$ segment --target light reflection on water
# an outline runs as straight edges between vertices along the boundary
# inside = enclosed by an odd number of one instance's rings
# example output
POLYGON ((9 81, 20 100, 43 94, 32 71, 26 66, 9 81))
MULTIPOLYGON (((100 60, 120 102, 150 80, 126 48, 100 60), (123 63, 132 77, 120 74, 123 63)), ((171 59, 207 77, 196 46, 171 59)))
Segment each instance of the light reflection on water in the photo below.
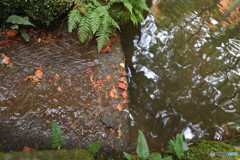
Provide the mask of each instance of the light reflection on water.
MULTIPOLYGON (((125 50, 127 57, 131 78, 129 90, 131 97, 130 110, 132 143, 136 143, 136 137, 137 129, 143 130, 152 149, 159 150, 167 144, 168 140, 174 137, 178 133, 183 132, 188 139, 200 138, 213 139, 223 139, 223 125, 227 124, 232 125, 232 122, 240 119, 239 109, 240 73, 239 63, 240 45, 240 41, 236 38, 238 33, 233 29, 240 26, 234 24, 231 28, 223 27, 221 20, 220 14, 218 10, 218 2, 214 1, 208 1, 212 5, 208 9, 207 4, 201 4, 197 1, 191 2, 197 4, 177 4, 168 4, 174 1, 161 1, 158 15, 149 14, 141 25, 139 33, 134 32, 133 39, 123 39, 123 46, 129 46, 125 50), (191 9, 191 5, 195 6, 200 5, 199 10, 194 8, 191 9), (129 47, 132 43, 133 47, 129 47)), ((129 28, 124 31, 123 35, 131 31, 129 28)))

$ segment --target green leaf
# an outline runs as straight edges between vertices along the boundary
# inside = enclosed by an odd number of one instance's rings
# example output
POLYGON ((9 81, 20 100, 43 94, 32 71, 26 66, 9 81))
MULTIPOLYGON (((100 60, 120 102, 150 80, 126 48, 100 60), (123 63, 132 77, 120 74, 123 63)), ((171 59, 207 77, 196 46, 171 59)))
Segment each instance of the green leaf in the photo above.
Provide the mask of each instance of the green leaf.
POLYGON ((240 123, 238 122, 233 122, 236 124, 239 126, 240 126, 240 123))
POLYGON ((56 123, 52 120, 51 121, 51 136, 52 142, 51 140, 52 146, 53 148, 62 146, 63 145, 67 143, 64 141, 64 137, 62 136, 63 132, 62 131, 56 123))
POLYGON ((131 4, 130 4, 128 0, 124 0, 123 2, 124 6, 128 9, 131 14, 132 14, 132 10, 133 8, 131 4))
POLYGON ((68 31, 71 32, 72 32, 72 30, 76 28, 76 26, 80 23, 82 15, 81 17, 81 15, 79 10, 75 9, 71 11, 68 16, 68 31))
POLYGON ((79 118, 85 118, 89 116, 85 114, 84 114, 82 115, 80 115, 79 118))
POLYGON ((162 157, 160 153, 152 153, 148 158, 148 160, 162 160, 162 157))
POLYGON ((188 145, 185 138, 184 134, 183 133, 180 135, 181 134, 177 134, 176 139, 177 140, 171 140, 169 141, 168 152, 173 154, 177 156, 180 159, 182 159, 184 155, 184 151, 187 151, 188 149, 188 145))
POLYGON ((95 154, 96 153, 100 150, 102 143, 103 142, 97 141, 95 142, 93 142, 87 145, 86 148, 91 154, 95 154))
POLYGON ((29 36, 26 30, 27 29, 20 29, 21 34, 25 40, 25 41, 29 42, 29 36))
POLYGON ((147 142, 142 131, 138 130, 138 142, 136 151, 139 158, 143 160, 146 160, 149 156, 150 152, 149 154, 149 149, 147 143, 147 142))
POLYGON ((29 22, 28 18, 24 17, 25 18, 16 15, 12 15, 8 17, 7 22, 14 24, 24 25, 28 25, 35 26, 30 22, 29 22))
POLYGON ((172 160, 172 157, 170 156, 166 157, 162 160, 172 160))
POLYGON ((19 29, 18 25, 16 24, 14 25, 13 26, 12 24, 11 29, 19 29))
POLYGON ((129 160, 133 160, 131 156, 132 155, 127 154, 129 153, 123 152, 124 156, 129 160))

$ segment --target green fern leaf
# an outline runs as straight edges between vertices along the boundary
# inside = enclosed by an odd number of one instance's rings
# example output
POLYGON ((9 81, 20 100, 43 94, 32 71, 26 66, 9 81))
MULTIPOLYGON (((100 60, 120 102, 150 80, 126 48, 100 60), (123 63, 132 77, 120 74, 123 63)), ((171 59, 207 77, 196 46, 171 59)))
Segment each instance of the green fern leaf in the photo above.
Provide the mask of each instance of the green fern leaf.
POLYGON ((132 14, 132 11, 133 7, 129 2, 128 0, 124 0, 123 2, 124 6, 128 9, 131 14, 132 14))
POLYGON ((101 19, 98 13, 93 11, 93 13, 92 11, 89 15, 90 22, 92 29, 93 34, 95 34, 98 29, 99 29, 101 23, 101 19))
POLYGON ((80 24, 79 22, 78 34, 80 41, 84 43, 84 42, 88 42, 92 37, 92 32, 91 27, 89 22, 89 18, 85 16, 83 17, 82 18, 80 24))
POLYGON ((111 31, 104 30, 103 26, 100 27, 100 28, 96 33, 97 38, 96 38, 98 46, 98 52, 100 52, 103 47, 104 47, 107 42, 108 40, 109 42, 109 36, 108 36, 110 32, 111 31))
POLYGON ((68 31, 71 32, 72 32, 72 30, 76 28, 76 26, 80 23, 82 15, 81 17, 81 15, 79 10, 75 9, 71 11, 68 16, 68 31))
POLYGON ((53 148, 61 146, 67 143, 64 141, 64 137, 62 136, 63 132, 62 131, 56 123, 52 120, 51 123, 51 136, 52 142, 51 140, 52 146, 53 148))
POLYGON ((95 154, 96 153, 100 150, 102 143, 103 142, 97 141, 95 142, 93 142, 87 145, 86 148, 91 154, 95 154))

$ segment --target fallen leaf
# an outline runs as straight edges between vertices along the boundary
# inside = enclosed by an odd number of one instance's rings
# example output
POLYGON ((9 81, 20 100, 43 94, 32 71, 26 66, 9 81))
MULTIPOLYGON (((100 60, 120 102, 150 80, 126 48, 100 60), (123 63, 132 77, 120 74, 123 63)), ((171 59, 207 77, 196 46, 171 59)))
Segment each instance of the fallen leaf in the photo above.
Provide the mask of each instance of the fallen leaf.
POLYGON ((123 104, 129 103, 128 99, 124 99, 123 102, 123 104))
POLYGON ((41 38, 38 38, 37 42, 38 41, 39 44, 41 42, 41 38))
POLYGON ((11 37, 17 35, 18 32, 15 30, 10 30, 7 32, 7 36, 11 37))
POLYGON ((85 70, 88 72, 92 72, 93 70, 93 68, 89 67, 85 70))
POLYGON ((104 82, 102 80, 98 79, 97 81, 97 85, 100 86, 104 87, 102 86, 104 86, 104 82))
POLYGON ((3 47, 9 47, 10 45, 11 44, 7 41, 2 41, 1 43, 0 41, 0 46, 3 47))
POLYGON ((90 103, 86 103, 85 106, 87 109, 90 105, 90 103))
POLYGON ((123 60, 120 64, 120 67, 121 65, 124 69, 125 67, 125 62, 123 60))
POLYGON ((114 75, 114 78, 118 78, 118 75, 114 75))
POLYGON ((29 81, 27 80, 32 79, 33 76, 28 76, 23 80, 25 81, 29 81))
POLYGON ((53 79, 53 77, 48 77, 47 83, 48 81, 48 83, 52 83, 53 79))
POLYGON ((48 69, 51 69, 53 67, 50 65, 49 64, 48 69))
POLYGON ((118 104, 117 107, 118 110, 120 111, 124 110, 123 109, 122 105, 118 104))
POLYGON ((125 77, 122 77, 118 80, 125 83, 126 85, 127 83, 127 81, 125 77))
POLYGON ((89 116, 85 114, 84 114, 82 115, 80 115, 79 118, 85 118, 89 116))
POLYGON ((58 85, 57 90, 62 93, 62 90, 60 86, 59 87, 58 85))
POLYGON ((45 122, 50 124, 52 122, 49 120, 45 120, 47 121, 45 122))
POLYGON ((124 76, 127 75, 125 71, 119 71, 120 74, 124 76))
POLYGON ((3 58, 2 62, 5 64, 9 65, 10 67, 13 66, 13 63, 8 56, 7 56, 3 53, 1 53, 1 55, 3 58))
POLYGON ((114 69, 118 69, 120 67, 118 65, 110 64, 110 67, 114 69))
POLYGON ((109 52, 110 48, 109 46, 106 46, 102 48, 100 52, 102 53, 106 53, 109 52))
POLYGON ((112 83, 113 82, 110 76, 108 75, 106 78, 108 82, 112 83))
POLYGON ((36 70, 35 72, 35 76, 40 79, 41 77, 42 79, 43 74, 44 73, 40 70, 36 70))
POLYGON ((25 146, 22 151, 24 152, 28 152, 29 151, 33 149, 27 146, 25 146))
POLYGON ((110 40, 113 44, 115 41, 115 37, 113 36, 111 36, 110 40))
POLYGON ((124 91, 120 94, 125 98, 129 97, 128 96, 126 91, 124 91))
POLYGON ((72 129, 76 129, 76 123, 72 123, 70 126, 72 129))
POLYGON ((89 77, 90 77, 91 82, 93 82, 94 75, 90 75, 89 77))
POLYGON ((58 73, 56 73, 55 76, 55 82, 58 81, 59 81, 60 77, 58 73))
POLYGON ((118 87, 122 89, 126 89, 124 88, 126 87, 124 83, 118 83, 118 87))

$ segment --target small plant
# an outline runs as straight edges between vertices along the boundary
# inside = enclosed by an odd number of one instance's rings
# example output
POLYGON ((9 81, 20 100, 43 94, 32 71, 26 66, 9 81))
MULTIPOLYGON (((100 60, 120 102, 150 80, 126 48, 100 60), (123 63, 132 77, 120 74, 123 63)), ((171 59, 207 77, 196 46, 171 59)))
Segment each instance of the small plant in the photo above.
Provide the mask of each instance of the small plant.
POLYGON ((184 135, 183 133, 180 135, 181 134, 177 134, 176 139, 177 140, 171 140, 169 141, 168 152, 171 153, 176 156, 180 159, 182 159, 184 155, 184 152, 188 150, 189 149, 184 135))
POLYGON ((71 33, 75 27, 78 31, 78 35, 81 42, 89 42, 95 35, 98 47, 98 53, 104 47, 109 40, 109 36, 114 33, 116 29, 120 30, 119 23, 123 18, 126 23, 130 19, 135 25, 144 20, 142 13, 145 10, 150 11, 146 4, 145 0, 107 0, 103 1, 97 0, 65 0, 65 1, 73 4, 74 6, 68 16, 68 29, 71 33))
MULTIPOLYGON (((140 160, 163 160, 161 159, 166 160, 172 160, 172 158, 171 157, 167 157, 163 159, 160 153, 154 153, 150 154, 146 139, 145 138, 144 133, 143 135, 142 131, 138 130, 138 142, 136 151, 137 155, 140 160)), ((129 154, 125 152, 123 152, 125 156, 128 160, 133 160, 133 159, 130 154, 129 154)))
POLYGON ((59 127, 56 122, 55 123, 52 119, 51 122, 51 136, 52 142, 51 140, 52 146, 53 148, 58 147, 59 150, 61 146, 67 143, 64 141, 64 137, 62 136, 63 132, 59 127))
POLYGON ((97 141, 95 142, 89 143, 86 147, 86 148, 91 154, 95 154, 96 153, 100 150, 102 143, 102 142, 97 141))
POLYGON ((12 15, 8 17, 7 21, 8 23, 12 23, 13 25, 12 24, 11 29, 16 29, 20 31, 21 33, 21 34, 25 40, 26 41, 28 42, 29 41, 29 37, 26 30, 23 26, 34 26, 30 21, 29 23, 29 18, 27 17, 21 17, 16 15, 12 15))

